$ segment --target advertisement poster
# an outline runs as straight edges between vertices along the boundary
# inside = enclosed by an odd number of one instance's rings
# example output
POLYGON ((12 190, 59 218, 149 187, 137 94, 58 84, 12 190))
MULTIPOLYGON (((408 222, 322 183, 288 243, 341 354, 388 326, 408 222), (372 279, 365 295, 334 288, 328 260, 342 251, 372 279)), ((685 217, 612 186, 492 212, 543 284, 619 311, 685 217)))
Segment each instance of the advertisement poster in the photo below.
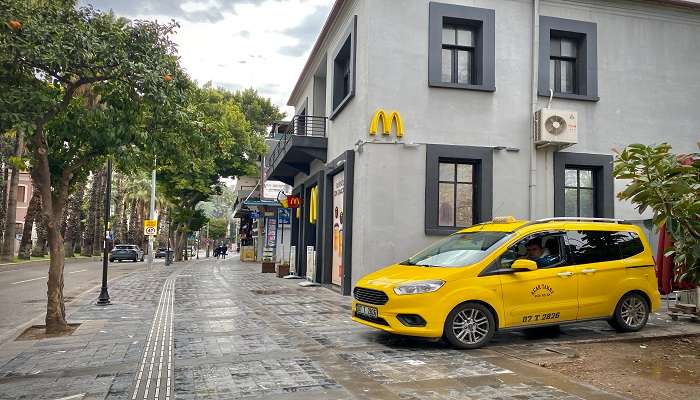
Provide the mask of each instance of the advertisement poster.
POLYGON ((344 197, 344 173, 338 173, 333 178, 333 234, 332 238, 333 243, 332 260, 332 275, 331 280, 334 285, 342 285, 343 267, 342 263, 343 245, 343 219, 344 197))
POLYGON ((315 250, 314 246, 306 246, 306 265, 307 269, 306 274, 307 279, 313 282, 315 275, 315 250))
POLYGON ((267 225, 266 228, 266 234, 265 247, 274 248, 276 247, 277 235, 277 218, 266 218, 267 225))

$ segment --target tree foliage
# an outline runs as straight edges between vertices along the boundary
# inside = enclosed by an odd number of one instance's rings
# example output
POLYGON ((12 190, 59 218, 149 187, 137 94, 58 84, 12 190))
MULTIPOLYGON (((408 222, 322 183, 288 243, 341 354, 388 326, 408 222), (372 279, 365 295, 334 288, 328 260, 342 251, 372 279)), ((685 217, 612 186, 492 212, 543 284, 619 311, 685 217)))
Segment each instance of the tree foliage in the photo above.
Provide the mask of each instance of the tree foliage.
POLYGON ((700 283, 700 153, 679 155, 671 153, 671 146, 665 143, 653 146, 638 144, 632 144, 619 153, 615 161, 614 174, 619 179, 630 179, 630 183, 617 197, 623 200, 630 200, 641 213, 648 209, 653 212, 653 221, 657 227, 666 226, 674 241, 672 249, 668 249, 666 255, 674 255, 674 262, 678 266, 681 278, 700 283))

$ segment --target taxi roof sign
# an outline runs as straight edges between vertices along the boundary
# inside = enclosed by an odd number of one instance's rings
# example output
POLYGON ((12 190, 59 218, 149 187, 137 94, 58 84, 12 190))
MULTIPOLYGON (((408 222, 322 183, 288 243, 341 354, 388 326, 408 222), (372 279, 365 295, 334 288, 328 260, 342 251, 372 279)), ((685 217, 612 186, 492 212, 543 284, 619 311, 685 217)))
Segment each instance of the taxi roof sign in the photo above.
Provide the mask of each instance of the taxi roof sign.
POLYGON ((503 224, 516 222, 517 220, 515 217, 511 216, 497 216, 499 217, 495 217, 492 219, 492 223, 503 224))

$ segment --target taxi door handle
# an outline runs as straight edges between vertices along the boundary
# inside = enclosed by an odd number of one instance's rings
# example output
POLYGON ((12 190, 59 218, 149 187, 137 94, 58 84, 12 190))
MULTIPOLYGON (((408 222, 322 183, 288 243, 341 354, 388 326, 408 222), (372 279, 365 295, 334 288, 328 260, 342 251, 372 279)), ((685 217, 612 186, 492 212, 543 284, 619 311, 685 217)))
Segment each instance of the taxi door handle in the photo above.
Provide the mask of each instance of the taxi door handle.
POLYGON ((585 274, 589 274, 594 273, 598 270, 594 268, 590 268, 592 269, 583 269, 581 272, 585 274))
POLYGON ((560 272, 556 274, 561 277, 566 277, 571 276, 575 273, 568 271, 564 271, 566 272, 560 272))

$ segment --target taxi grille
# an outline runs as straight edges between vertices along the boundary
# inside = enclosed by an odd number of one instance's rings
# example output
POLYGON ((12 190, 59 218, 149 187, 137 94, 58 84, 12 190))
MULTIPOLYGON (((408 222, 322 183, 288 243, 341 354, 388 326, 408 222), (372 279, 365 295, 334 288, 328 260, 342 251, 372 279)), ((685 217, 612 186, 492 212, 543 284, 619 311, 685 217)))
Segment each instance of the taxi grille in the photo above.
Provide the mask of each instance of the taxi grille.
POLYGON ((378 305, 382 305, 386 304, 388 300, 388 296, 384 292, 377 290, 370 289, 359 287, 355 287, 354 292, 354 296, 356 300, 366 303, 378 305))

